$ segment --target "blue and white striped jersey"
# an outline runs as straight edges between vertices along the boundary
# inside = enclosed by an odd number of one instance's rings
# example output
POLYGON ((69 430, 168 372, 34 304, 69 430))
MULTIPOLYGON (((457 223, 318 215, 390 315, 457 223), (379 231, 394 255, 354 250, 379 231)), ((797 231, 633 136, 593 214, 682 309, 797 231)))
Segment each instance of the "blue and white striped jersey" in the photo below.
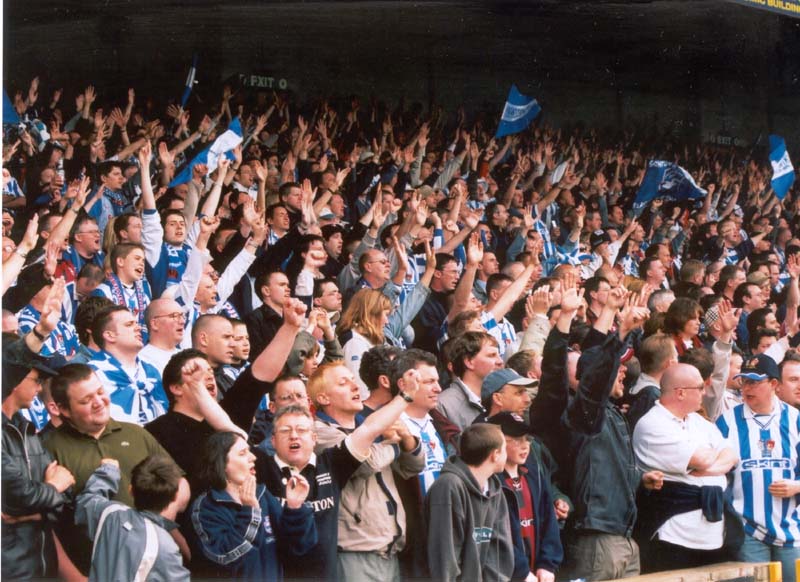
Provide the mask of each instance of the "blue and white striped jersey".
POLYGON ((756 415, 745 403, 734 407, 717 420, 717 425, 721 432, 741 458, 734 471, 732 489, 734 510, 743 518, 745 532, 756 539, 774 546, 800 547, 800 516, 798 512, 799 495, 789 498, 773 497, 768 490, 771 483, 781 480, 797 480, 800 476, 798 469, 798 447, 800 443, 800 412, 773 396, 773 412, 769 415, 756 415))

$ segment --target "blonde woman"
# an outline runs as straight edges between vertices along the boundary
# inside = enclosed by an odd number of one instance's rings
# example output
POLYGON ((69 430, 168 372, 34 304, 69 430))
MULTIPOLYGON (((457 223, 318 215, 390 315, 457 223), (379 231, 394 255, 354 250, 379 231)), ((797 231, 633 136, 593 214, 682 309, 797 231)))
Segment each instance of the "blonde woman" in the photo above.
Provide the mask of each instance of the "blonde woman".
POLYGON ((353 373, 360 388, 362 399, 366 399, 369 395, 369 391, 359 376, 359 371, 362 355, 371 348, 377 345, 383 345, 387 342, 383 330, 388 324, 392 309, 392 304, 388 297, 379 291, 365 288, 355 293, 337 325, 337 332, 343 345, 344 361, 347 368, 353 373))

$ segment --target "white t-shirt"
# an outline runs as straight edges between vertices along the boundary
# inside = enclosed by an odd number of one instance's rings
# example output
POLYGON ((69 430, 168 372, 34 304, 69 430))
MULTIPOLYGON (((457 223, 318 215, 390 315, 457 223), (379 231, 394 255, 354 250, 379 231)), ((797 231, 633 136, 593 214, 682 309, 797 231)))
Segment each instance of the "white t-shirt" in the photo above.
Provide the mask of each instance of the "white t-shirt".
MULTIPOLYGON (((636 425, 633 436, 633 446, 637 460, 645 471, 657 470, 663 472, 665 480, 697 486, 718 486, 725 490, 727 481, 725 476, 698 477, 688 474, 688 466, 691 458, 700 447, 710 447, 718 451, 728 446, 719 429, 696 413, 691 413, 684 420, 675 416, 657 401, 654 407, 644 415, 636 425)), ((724 521, 710 522, 704 518, 701 508, 674 516, 665 522, 657 532, 659 540, 693 549, 711 550, 720 548, 723 543, 724 521)))
POLYGON ((177 347, 170 350, 166 350, 156 347, 151 344, 147 344, 139 353, 139 358, 144 361, 154 366, 158 371, 161 376, 163 376, 164 369, 171 357, 179 351, 177 347))

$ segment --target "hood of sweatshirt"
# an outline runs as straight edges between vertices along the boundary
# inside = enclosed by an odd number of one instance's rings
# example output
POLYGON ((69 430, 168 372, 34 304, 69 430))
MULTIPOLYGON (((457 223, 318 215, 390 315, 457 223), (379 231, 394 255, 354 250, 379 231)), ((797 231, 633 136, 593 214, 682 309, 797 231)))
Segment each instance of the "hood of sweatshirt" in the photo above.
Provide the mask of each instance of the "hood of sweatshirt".
POLYGON ((487 498, 502 494, 502 486, 498 477, 494 475, 488 480, 488 492, 484 495, 479 484, 467 465, 459 456, 453 455, 447 459, 442 469, 442 474, 447 473, 452 473, 457 475, 463 481, 464 481, 471 496, 475 496, 483 498, 487 498))

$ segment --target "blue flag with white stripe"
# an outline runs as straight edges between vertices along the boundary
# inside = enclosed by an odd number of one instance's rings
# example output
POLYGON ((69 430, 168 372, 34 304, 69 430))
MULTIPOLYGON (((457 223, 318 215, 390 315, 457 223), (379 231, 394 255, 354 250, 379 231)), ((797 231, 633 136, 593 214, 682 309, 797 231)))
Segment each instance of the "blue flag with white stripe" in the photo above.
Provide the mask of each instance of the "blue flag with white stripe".
POLYGON ((776 135, 770 135, 769 140, 770 152, 769 157, 773 172, 771 183, 772 188, 779 199, 783 200, 787 193, 794 183, 795 177, 795 173, 787 151, 784 139, 776 135))
POLYGON ((688 171, 674 163, 660 160, 653 160, 648 163, 647 170, 633 205, 634 213, 638 216, 649 203, 657 198, 661 198, 665 201, 678 201, 702 199, 708 192, 698 186, 688 171))
POLYGON ((515 85, 512 84, 506 103, 504 107, 495 137, 498 138, 517 133, 527 128, 540 112, 541 108, 536 100, 520 93, 515 85))
POLYGON ((185 108, 187 102, 192 91, 193 86, 195 82, 197 62, 197 57, 198 56, 194 55, 191 67, 190 67, 181 101, 181 109, 185 108))
POLYGON ((191 181, 193 168, 195 165, 202 164, 207 165, 209 175, 217 168, 220 157, 224 155, 231 160, 235 159, 231 151, 243 141, 240 119, 237 116, 229 125, 227 130, 215 139, 213 143, 198 154, 176 175, 170 183, 168 187, 173 187, 191 181))

